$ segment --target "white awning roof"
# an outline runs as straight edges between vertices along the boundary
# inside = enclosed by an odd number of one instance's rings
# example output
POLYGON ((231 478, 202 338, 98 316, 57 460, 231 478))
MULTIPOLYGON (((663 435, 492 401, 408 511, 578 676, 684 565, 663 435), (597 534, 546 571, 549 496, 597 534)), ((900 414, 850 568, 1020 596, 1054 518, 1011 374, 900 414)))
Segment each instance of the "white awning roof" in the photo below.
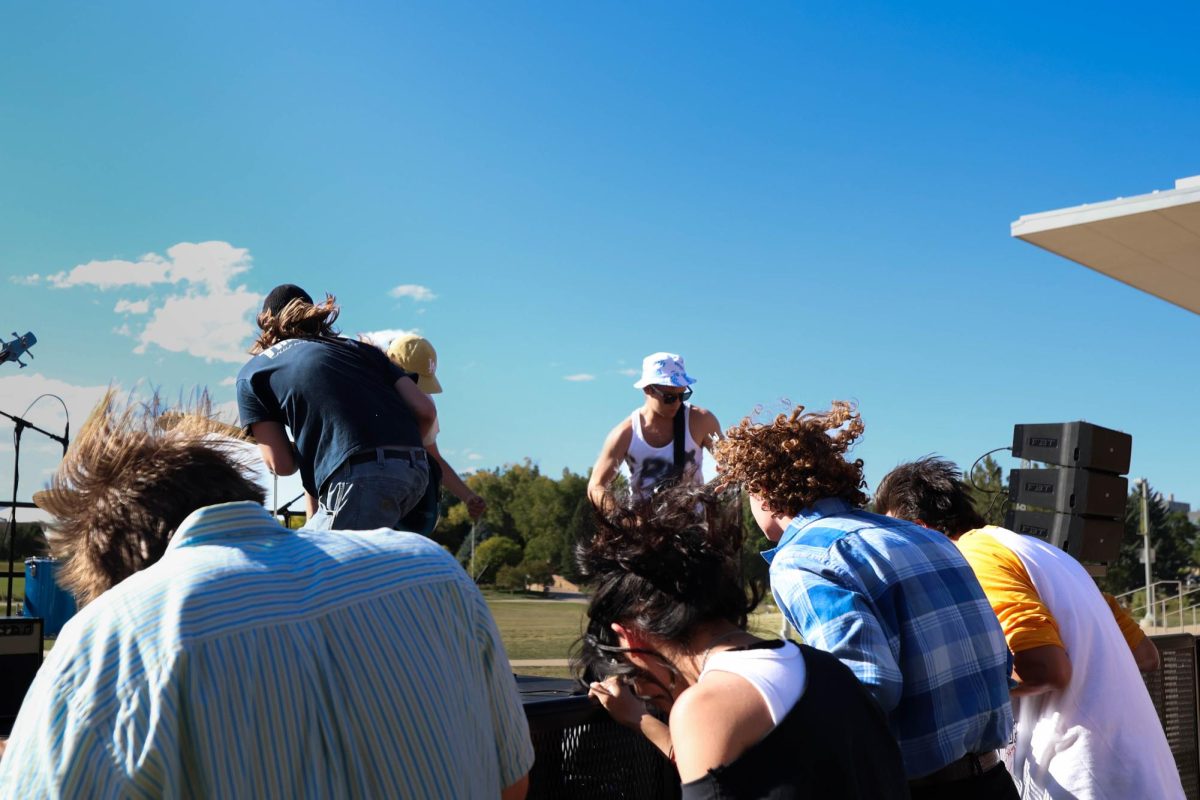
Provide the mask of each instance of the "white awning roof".
POLYGON ((1196 313, 1200 314, 1200 176, 1177 180, 1174 189, 1133 197, 1022 216, 1010 226, 1012 235, 1196 313))

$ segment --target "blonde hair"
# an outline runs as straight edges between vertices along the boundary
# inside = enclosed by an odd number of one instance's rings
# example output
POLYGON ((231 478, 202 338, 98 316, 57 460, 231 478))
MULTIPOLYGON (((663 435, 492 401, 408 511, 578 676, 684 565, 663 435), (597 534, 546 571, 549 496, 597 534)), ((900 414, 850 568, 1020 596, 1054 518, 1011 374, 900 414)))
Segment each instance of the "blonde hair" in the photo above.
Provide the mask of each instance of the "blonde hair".
POLYGON ((93 411, 52 478, 50 488, 38 496, 38 505, 54 517, 47 536, 52 554, 62 562, 58 580, 82 605, 160 558, 175 530, 191 512, 208 505, 243 500, 264 503, 265 494, 252 478, 252 470, 213 416, 207 393, 201 393, 186 412, 173 416, 169 425, 161 424, 157 396, 148 404, 131 403, 119 408, 110 389, 93 411))
POLYGON ((258 354, 279 342, 287 339, 326 336, 337 336, 339 332, 332 327, 340 312, 333 295, 326 293, 326 300, 319 304, 306 303, 302 298, 294 298, 277 314, 265 309, 257 317, 257 324, 261 331, 250 351, 251 354, 258 354))
POLYGON ((760 498, 772 512, 794 516, 823 498, 840 498, 855 506, 864 506, 868 498, 862 490, 865 485, 862 459, 847 461, 845 454, 864 431, 864 425, 854 405, 845 401, 834 401, 827 412, 808 412, 800 405, 789 415, 780 414, 770 424, 755 424, 748 417, 726 432, 726 439, 718 443, 716 452, 722 485, 740 484, 751 494, 760 498))

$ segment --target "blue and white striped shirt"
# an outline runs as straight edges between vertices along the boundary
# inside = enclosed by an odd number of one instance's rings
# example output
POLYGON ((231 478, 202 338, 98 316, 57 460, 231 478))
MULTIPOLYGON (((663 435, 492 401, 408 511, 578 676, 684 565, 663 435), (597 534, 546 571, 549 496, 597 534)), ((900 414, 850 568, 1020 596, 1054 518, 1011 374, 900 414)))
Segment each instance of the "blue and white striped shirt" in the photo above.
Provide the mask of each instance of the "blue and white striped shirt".
POLYGON ((825 499, 795 517, 775 548, 762 553, 770 564, 770 583, 779 607, 808 644, 836 656, 850 667, 883 708, 903 754, 906 773, 911 779, 930 774, 968 753, 981 753, 1007 745, 1013 726, 1008 679, 1013 664, 1002 630, 970 566, 948 538, 919 525, 858 510, 838 499, 825 499))
POLYGON ((0 766, 0 797, 491 798, 529 771, 534 759, 526 719, 494 621, 475 585, 447 553, 423 536, 387 531, 351 532, 287 531, 256 503, 231 503, 198 510, 182 523, 160 561, 103 594, 68 623, 26 697, 0 766))

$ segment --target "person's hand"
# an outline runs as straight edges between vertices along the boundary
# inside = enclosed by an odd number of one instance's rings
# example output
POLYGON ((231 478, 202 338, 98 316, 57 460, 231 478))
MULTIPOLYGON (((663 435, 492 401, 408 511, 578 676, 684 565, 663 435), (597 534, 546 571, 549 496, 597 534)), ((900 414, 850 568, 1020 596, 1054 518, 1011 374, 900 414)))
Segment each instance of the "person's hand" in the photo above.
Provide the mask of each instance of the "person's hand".
POLYGON ((589 687, 589 696, 597 697, 612 719, 622 725, 638 730, 642 719, 648 712, 646 703, 637 695, 632 687, 613 677, 601 682, 592 682, 589 687))
POLYGON ((486 509, 487 505, 486 501, 479 495, 472 493, 465 501, 469 515, 473 519, 477 519, 483 514, 486 509))

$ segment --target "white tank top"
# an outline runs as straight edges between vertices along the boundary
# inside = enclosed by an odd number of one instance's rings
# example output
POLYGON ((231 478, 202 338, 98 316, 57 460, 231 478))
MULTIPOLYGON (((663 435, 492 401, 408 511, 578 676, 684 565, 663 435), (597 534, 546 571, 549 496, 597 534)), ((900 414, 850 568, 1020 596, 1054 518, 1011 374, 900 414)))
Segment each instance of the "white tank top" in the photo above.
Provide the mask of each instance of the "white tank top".
MULTIPOLYGON (((653 447, 646 442, 641 426, 639 409, 632 413, 632 438, 624 460, 630 470, 630 486, 634 499, 644 499, 650 495, 657 484, 670 475, 674 468, 674 439, 661 447, 653 447)), ((684 427, 685 454, 688 464, 680 481, 681 485, 693 484, 700 485, 703 481, 701 468, 702 454, 690 431, 690 405, 684 403, 679 413, 687 414, 684 427)))
POLYGON ((764 699, 774 724, 778 725, 803 695, 807 681, 806 665, 800 650, 794 643, 786 641, 782 647, 721 651, 710 655, 698 680, 702 681, 705 675, 714 671, 728 672, 740 676, 752 684, 764 699))

